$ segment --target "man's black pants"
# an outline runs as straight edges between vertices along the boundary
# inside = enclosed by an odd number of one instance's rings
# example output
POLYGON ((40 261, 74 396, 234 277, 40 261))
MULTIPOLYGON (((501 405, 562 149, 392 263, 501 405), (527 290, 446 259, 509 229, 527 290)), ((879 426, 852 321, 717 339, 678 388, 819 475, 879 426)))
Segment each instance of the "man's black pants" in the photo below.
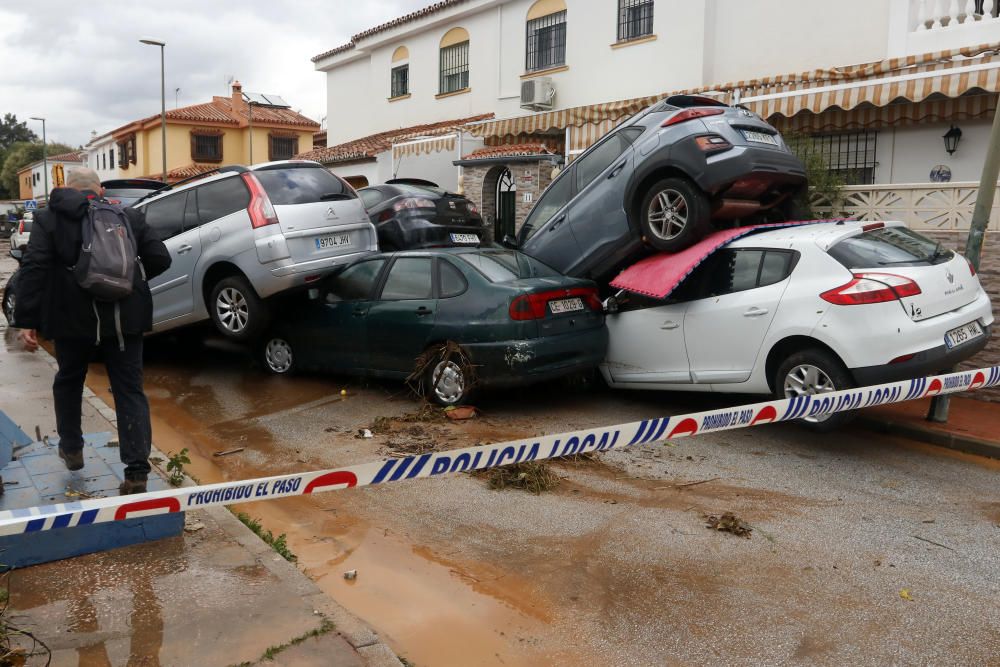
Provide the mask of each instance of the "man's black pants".
POLYGON ((105 338, 96 347, 92 340, 80 339, 59 339, 54 342, 58 369, 53 386, 57 427, 61 448, 68 452, 80 451, 83 447, 81 423, 82 417, 82 393, 89 364, 98 352, 106 368, 115 402, 121 461, 126 465, 125 476, 130 479, 145 479, 150 470, 149 457, 151 449, 151 426, 148 402, 143 390, 143 337, 134 335, 124 337, 125 349, 121 351, 115 336, 105 338))

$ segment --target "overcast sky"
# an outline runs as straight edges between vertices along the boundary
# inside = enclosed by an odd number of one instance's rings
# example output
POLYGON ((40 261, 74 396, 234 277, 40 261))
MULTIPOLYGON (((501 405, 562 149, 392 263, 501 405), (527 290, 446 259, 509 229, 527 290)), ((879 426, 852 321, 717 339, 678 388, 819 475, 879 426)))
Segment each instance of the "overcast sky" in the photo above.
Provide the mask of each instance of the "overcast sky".
MULTIPOLYGON (((314 69, 311 57, 349 41, 351 35, 429 4, 431 0, 177 0, 164 2, 36 0, 0 5, 0 115, 12 111, 21 121, 33 116, 46 117, 48 140, 75 145, 86 144, 93 129, 102 134, 132 120, 160 113, 160 48, 139 43, 143 36, 165 41, 167 108, 174 108, 176 87, 179 106, 207 102, 214 95, 228 94, 227 80, 234 75, 247 91, 279 94, 295 109, 319 122, 326 113, 325 76, 314 69)), ((29 126, 41 137, 41 123, 29 120, 29 126)))

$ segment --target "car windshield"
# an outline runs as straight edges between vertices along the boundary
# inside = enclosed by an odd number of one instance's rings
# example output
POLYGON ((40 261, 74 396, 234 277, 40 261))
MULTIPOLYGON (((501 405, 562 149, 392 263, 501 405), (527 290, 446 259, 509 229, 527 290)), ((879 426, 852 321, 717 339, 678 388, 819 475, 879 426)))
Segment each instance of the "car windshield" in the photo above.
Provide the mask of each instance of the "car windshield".
POLYGON ((413 195, 425 195, 429 193, 439 196, 444 196, 448 193, 442 188, 434 186, 422 186, 410 184, 390 184, 395 188, 399 190, 402 194, 413 195))
POLYGON ((939 243, 903 227, 894 226, 875 229, 844 239, 829 249, 828 253, 849 270, 876 268, 891 265, 902 266, 916 266, 933 264, 949 261, 953 256, 952 251, 942 249, 939 243))
POLYGON ((339 179, 322 167, 307 167, 305 168, 280 168, 255 170, 253 173, 263 186, 273 205, 288 205, 312 203, 342 199, 354 199, 357 195, 339 179))
POLYGON ((561 275, 549 266, 535 259, 516 251, 510 250, 488 250, 479 252, 458 254, 458 258, 475 268, 483 274, 492 282, 498 283, 507 282, 523 278, 553 277, 561 275))

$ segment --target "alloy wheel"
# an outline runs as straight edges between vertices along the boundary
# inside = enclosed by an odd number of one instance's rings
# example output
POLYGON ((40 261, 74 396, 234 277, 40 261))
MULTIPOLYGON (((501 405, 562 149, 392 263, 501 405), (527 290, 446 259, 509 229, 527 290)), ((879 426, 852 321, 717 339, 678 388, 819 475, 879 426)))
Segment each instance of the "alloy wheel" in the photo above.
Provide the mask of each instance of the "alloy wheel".
MULTIPOLYGON (((809 364, 801 364, 791 369, 786 376, 784 382, 784 395, 788 398, 808 396, 833 392, 837 389, 830 377, 822 368, 809 364)), ((807 417, 802 420, 813 423, 819 423, 828 420, 832 415, 826 414, 807 417)))
POLYGON ((265 361, 268 367, 272 372, 280 374, 287 373, 292 367, 294 360, 292 349, 289 343, 283 339, 279 338, 274 338, 269 340, 265 348, 265 361))
POLYGON ((657 237, 663 240, 670 240, 675 238, 683 232, 688 222, 688 204, 683 194, 673 189, 669 188, 661 191, 650 201, 647 213, 650 231, 657 237))
POLYGON ((15 294, 11 291, 6 294, 3 305, 3 312, 8 321, 9 325, 12 321, 14 316, 15 302, 15 294))
POLYGON ((219 294, 216 301, 216 311, 219 320, 226 329, 235 333, 243 331, 246 327, 249 320, 249 307, 246 299, 240 291, 231 287, 225 287, 219 294))
POLYGON ((465 378, 461 367, 453 361, 441 361, 434 369, 431 375, 431 388, 438 400, 442 403, 447 405, 456 403, 464 396, 465 386, 465 378))

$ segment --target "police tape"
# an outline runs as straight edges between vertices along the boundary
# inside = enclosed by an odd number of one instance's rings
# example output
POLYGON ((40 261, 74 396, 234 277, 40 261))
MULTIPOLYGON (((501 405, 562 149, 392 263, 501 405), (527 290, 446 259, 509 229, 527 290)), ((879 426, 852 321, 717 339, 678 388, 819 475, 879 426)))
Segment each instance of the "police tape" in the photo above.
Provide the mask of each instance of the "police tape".
POLYGON ((506 465, 657 443, 665 440, 806 418, 1000 385, 1000 366, 948 374, 676 416, 659 417, 628 423, 379 461, 335 469, 179 488, 137 495, 101 498, 37 507, 0 511, 0 536, 98 524, 165 513, 368 486, 490 468, 506 465))

